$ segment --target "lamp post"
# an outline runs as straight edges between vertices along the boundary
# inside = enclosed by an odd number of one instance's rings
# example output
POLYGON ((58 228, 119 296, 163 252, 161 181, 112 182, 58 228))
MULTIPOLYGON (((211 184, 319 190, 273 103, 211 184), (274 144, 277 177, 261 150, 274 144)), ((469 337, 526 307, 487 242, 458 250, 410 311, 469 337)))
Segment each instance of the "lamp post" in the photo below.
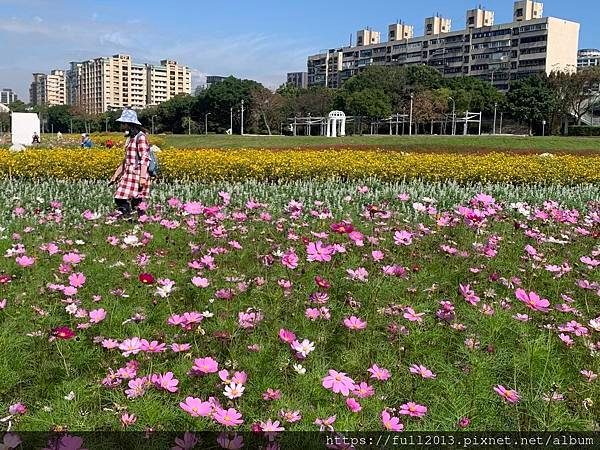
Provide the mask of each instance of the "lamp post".
POLYGON ((244 101, 242 98, 241 103, 241 134, 243 137, 244 133, 244 101))
POLYGON ((205 114, 205 135, 209 134, 208 133, 208 117, 211 113, 209 112, 205 114))
POLYGON ((449 100, 451 100, 453 104, 452 119, 452 135, 455 135, 455 121, 456 107, 455 100, 451 97, 449 97, 449 100))
POLYGON ((233 107, 231 107, 230 110, 230 131, 232 135, 233 133, 233 107))
POLYGON ((155 134, 155 125, 154 121, 155 117, 156 117, 158 116, 155 115, 151 116, 151 120, 152 134, 155 134))
POLYGON ((412 136, 412 131, 413 111, 413 105, 414 95, 412 92, 410 95, 410 106, 409 125, 409 136, 412 136))
POLYGON ((496 101, 494 104, 494 113, 493 130, 493 134, 496 135, 496 130, 497 112, 497 107, 498 105, 496 101))
POLYGON ((105 119, 105 132, 108 132, 108 120, 109 120, 107 116, 105 119))

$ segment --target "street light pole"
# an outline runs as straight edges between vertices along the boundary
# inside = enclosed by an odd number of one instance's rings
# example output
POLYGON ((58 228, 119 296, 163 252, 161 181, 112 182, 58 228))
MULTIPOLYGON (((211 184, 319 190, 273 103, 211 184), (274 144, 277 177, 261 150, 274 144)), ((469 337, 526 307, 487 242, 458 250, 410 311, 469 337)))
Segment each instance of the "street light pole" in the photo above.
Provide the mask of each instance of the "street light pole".
POLYGON ((452 134, 454 137, 455 133, 455 121, 456 107, 455 100, 451 97, 448 98, 453 102, 452 121, 452 134))
POLYGON ((232 135, 233 133, 233 107, 231 107, 230 110, 230 131, 232 135))
POLYGON ((494 105, 494 115, 493 130, 493 134, 496 135, 496 130, 497 112, 497 101, 494 105))
POLYGON ((108 132, 108 118, 105 118, 105 132, 108 132))
POLYGON ((205 114, 205 135, 209 134, 208 133, 208 117, 211 113, 209 112, 205 114))
POLYGON ((412 130, 413 114, 413 105, 414 95, 412 92, 410 95, 410 107, 409 126, 409 136, 413 135, 412 134, 412 130))
POLYGON ((244 101, 242 98, 241 105, 241 134, 243 137, 244 133, 244 101))
POLYGON ((151 116, 152 128, 152 134, 155 134, 155 126, 154 121, 155 117, 156 117, 158 116, 155 115, 151 116))

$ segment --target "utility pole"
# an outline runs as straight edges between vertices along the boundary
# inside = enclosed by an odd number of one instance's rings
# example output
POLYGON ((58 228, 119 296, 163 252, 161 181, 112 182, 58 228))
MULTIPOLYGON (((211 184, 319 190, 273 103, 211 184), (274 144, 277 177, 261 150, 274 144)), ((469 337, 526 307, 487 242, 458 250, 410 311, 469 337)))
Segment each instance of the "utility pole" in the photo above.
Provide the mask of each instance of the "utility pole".
POLYGON ((208 117, 211 113, 209 112, 205 114, 205 135, 209 134, 208 133, 208 117))
POLYGON ((410 95, 410 107, 409 126, 409 136, 412 136, 412 132, 413 112, 413 105, 414 95, 412 92, 410 95))
POLYGON ((452 133, 451 133, 454 137, 455 133, 455 123, 456 123, 455 119, 456 109, 456 105, 455 100, 451 97, 448 98, 453 102, 452 122, 452 133))
POLYGON ((243 137, 244 133, 244 101, 242 98, 241 105, 241 134, 243 137))

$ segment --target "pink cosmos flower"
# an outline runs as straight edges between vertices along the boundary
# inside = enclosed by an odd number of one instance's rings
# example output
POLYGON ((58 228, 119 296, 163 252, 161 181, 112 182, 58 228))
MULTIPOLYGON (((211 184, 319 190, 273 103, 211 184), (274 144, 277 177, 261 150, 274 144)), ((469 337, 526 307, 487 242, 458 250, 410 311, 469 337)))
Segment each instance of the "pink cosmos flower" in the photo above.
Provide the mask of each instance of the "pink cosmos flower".
POLYGON ((263 401, 264 400, 277 400, 281 398, 281 391, 279 390, 274 390, 270 388, 268 388, 266 392, 262 394, 263 401))
POLYGON ((17 256, 15 260, 17 264, 21 267, 25 268, 31 266, 35 264, 36 260, 34 257, 30 257, 25 255, 23 256, 17 256))
POLYGON ((177 392, 178 389, 177 386, 179 384, 179 380, 177 380, 172 372, 168 372, 164 374, 152 375, 151 382, 159 389, 165 390, 172 393, 177 392))
POLYGON ((506 389, 503 385, 498 385, 493 388, 500 396, 504 398, 506 402, 515 404, 519 402, 520 398, 519 394, 515 391, 506 389))
POLYGON ((296 337, 294 333, 290 331, 284 329, 280 329, 279 334, 280 339, 285 343, 290 344, 296 339, 296 337))
POLYGON ((8 410, 10 415, 22 415, 26 413, 27 409, 25 405, 19 402, 19 403, 14 404, 9 406, 8 410))
POLYGON ((280 410, 279 414, 286 422, 291 423, 297 422, 301 420, 301 415, 299 410, 294 411, 290 410, 280 410))
POLYGON ((194 360, 194 365, 192 368, 192 374, 197 375, 205 375, 211 373, 216 373, 218 370, 218 362, 209 356, 204 358, 198 358, 194 360))
POLYGON ((89 321, 92 323, 98 323, 102 321, 106 318, 106 312, 104 309, 100 308, 100 309, 90 311, 89 314, 89 321))
POLYGON ((145 352, 152 353, 160 353, 166 351, 166 344, 162 343, 160 343, 157 341, 152 341, 150 342, 145 339, 141 339, 140 344, 140 349, 145 352))
POLYGON ((382 423, 386 430, 399 432, 404 429, 404 425, 400 421, 399 417, 392 417, 388 411, 384 410, 381 415, 382 423))
POLYGON ((137 417, 133 414, 123 413, 120 420, 123 427, 127 427, 133 425, 137 421, 137 417))
POLYGON ((365 382, 363 381, 362 383, 356 384, 352 392, 352 394, 360 398, 366 398, 370 397, 374 395, 374 389, 369 385, 365 382))
POLYGON ((421 376, 422 378, 427 379, 432 379, 436 378, 436 375, 430 370, 425 367, 425 366, 413 364, 414 365, 411 365, 409 369, 410 373, 417 374, 421 376))
POLYGON ((527 306, 531 309, 535 311, 548 312, 548 307, 550 306, 550 302, 546 299, 542 299, 538 294, 532 291, 528 294, 524 289, 520 288, 515 291, 516 298, 527 304, 527 306))
POLYGON ((125 395, 126 393, 127 398, 131 399, 139 397, 144 395, 146 387, 148 384, 148 380, 146 377, 132 379, 128 383, 129 389, 125 390, 125 395))
POLYGON ((353 269, 347 269, 346 271, 348 274, 350 279, 353 280, 357 281, 366 282, 368 281, 368 272, 365 268, 361 267, 360 267, 355 270, 353 269))
POLYGON ((334 252, 330 246, 324 246, 322 242, 323 241, 319 241, 315 243, 309 243, 306 250, 308 255, 307 260, 310 262, 326 262, 331 261, 331 256, 334 252))
POLYGON ((313 321, 317 320, 320 316, 320 312, 318 308, 307 308, 305 312, 305 316, 310 320, 313 321))
POLYGON ((355 316, 352 316, 348 318, 345 318, 343 322, 346 327, 351 330, 362 330, 366 328, 367 326, 367 322, 363 321, 359 318, 355 316))
POLYGON ((284 266, 292 270, 297 268, 298 266, 299 259, 295 252, 292 250, 290 250, 284 254, 281 261, 284 266))
POLYGON ((201 288, 207 288, 209 285, 210 284, 208 279, 207 278, 199 277, 193 277, 191 281, 194 286, 201 288))
POLYGON ((189 343, 184 343, 180 344, 176 343, 172 343, 170 347, 171 349, 174 353, 178 353, 185 352, 190 350, 191 346, 189 343))
POLYGON ((189 202, 183 205, 183 207, 184 211, 191 215, 198 215, 203 213, 204 207, 201 202, 189 202))
POLYGON ((407 319, 412 322, 422 322, 422 316, 424 316, 424 313, 416 313, 413 308, 407 307, 404 311, 403 317, 407 319))
POLYGON ((394 241, 396 245, 402 245, 407 246, 411 244, 413 239, 413 234, 407 231, 403 230, 401 231, 396 231, 394 235, 394 241))
POLYGON ((185 398, 185 402, 180 402, 179 406, 182 409, 193 417, 207 417, 211 415, 213 408, 211 402, 204 402, 199 399, 194 397, 189 396, 185 398))
POLYGON ((371 375, 371 378, 376 379, 381 381, 385 381, 389 379, 391 376, 390 372, 387 369, 378 367, 375 363, 371 368, 368 369, 368 371, 371 375))
POLYGON ((574 345, 574 341, 569 335, 562 333, 558 335, 560 336, 559 337, 564 344, 568 347, 572 347, 574 345))
POLYGON ((413 417, 423 417, 427 412, 427 407, 417 404, 413 402, 409 402, 400 406, 401 410, 400 408, 399 414, 406 415, 413 417))
POLYGON ((328 371, 328 375, 322 379, 322 383, 323 387, 327 389, 331 390, 335 393, 340 393, 344 396, 348 396, 355 385, 354 381, 346 375, 346 373, 336 371, 332 369, 328 371))
POLYGON ((379 250, 373 250, 371 253, 371 255, 374 261, 377 262, 381 261, 383 260, 385 256, 383 252, 379 250))
POLYGON ((328 430, 330 431, 334 431, 333 424, 336 420, 336 415, 332 416, 331 416, 326 419, 317 418, 314 423, 315 424, 320 426, 320 431, 328 430))
POLYGON ((71 252, 64 255, 63 256, 63 261, 65 264, 69 264, 74 265, 78 264, 82 261, 82 257, 78 254, 73 252, 71 252))
POLYGON ((285 431, 284 427, 280 426, 280 422, 278 421, 272 422, 270 419, 265 422, 260 422, 260 426, 262 431, 265 435, 269 441, 273 441, 278 432, 285 431))
POLYGON ((213 414, 213 418, 222 425, 229 427, 235 427, 243 423, 242 415, 237 411, 233 407, 226 410, 221 408, 217 408, 213 414))
POLYGON ((588 383, 590 383, 597 379, 598 377, 598 375, 592 371, 590 370, 581 370, 580 373, 582 375, 586 378, 588 383))
POLYGON ((361 411, 362 408, 359 402, 355 399, 351 397, 346 400, 346 404, 348 408, 351 412, 357 413, 357 412, 361 411))
POLYGON ((69 282, 71 286, 77 288, 82 287, 85 283, 86 282, 86 278, 84 274, 82 273, 74 273, 69 276, 69 282))
POLYGON ((132 337, 131 339, 125 339, 119 346, 120 351, 121 349, 123 357, 127 357, 131 355, 135 355, 141 351, 141 341, 139 337, 132 337))

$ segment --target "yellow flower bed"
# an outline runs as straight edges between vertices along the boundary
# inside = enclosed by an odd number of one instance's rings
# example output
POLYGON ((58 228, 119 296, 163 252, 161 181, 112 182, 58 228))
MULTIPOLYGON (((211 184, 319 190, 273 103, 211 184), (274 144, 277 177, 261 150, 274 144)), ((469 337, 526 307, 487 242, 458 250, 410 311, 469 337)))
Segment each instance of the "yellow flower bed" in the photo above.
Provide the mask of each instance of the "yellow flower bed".
MULTIPOLYGON (((480 155, 437 153, 405 153, 386 150, 277 150, 257 149, 223 150, 199 149, 195 150, 179 149, 168 149, 159 153, 160 178, 166 180, 226 180, 261 179, 276 180, 338 177, 355 179, 373 176, 385 180, 401 178, 417 178, 429 180, 439 180, 513 182, 550 182, 564 184, 587 183, 600 183, 600 157, 564 155, 548 156, 495 153, 480 155)), ((124 156, 121 148, 109 150, 103 149, 82 150, 76 149, 34 149, 15 154, 0 149, 0 177, 79 179, 108 179, 124 156)))

